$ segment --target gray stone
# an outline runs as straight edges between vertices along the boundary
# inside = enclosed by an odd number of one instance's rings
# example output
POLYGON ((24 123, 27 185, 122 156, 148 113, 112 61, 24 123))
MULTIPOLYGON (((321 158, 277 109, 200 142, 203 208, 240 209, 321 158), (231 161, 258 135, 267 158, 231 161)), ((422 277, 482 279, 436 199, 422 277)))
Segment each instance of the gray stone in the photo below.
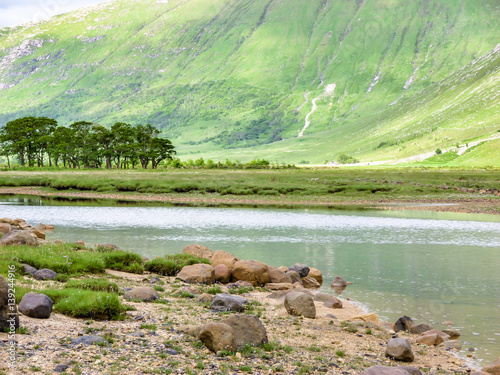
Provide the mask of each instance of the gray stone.
POLYGON ((290 272, 290 270, 286 272, 286 275, 291 279, 292 283, 298 282, 301 284, 302 284, 302 280, 298 272, 291 270, 290 272))
POLYGON ((284 304, 288 314, 296 316, 302 316, 313 319, 316 317, 316 309, 314 303, 313 297, 308 294, 300 292, 291 292, 285 295, 284 304))
POLYGON ((94 344, 100 343, 104 343, 105 341, 106 340, 102 337, 97 335, 85 335, 87 336, 83 336, 72 339, 72 343, 73 345, 77 345, 81 344, 87 346, 94 344))
POLYGON ((24 268, 25 272, 32 275, 33 276, 37 271, 37 269, 27 264, 22 264, 22 265, 24 268))
POLYGON ((238 348, 242 348, 247 344, 254 346, 259 346, 268 342, 267 332, 264 326, 257 316, 245 315, 234 315, 220 322, 232 327, 234 332, 235 338, 238 348))
POLYGON ((24 315, 32 318, 45 319, 49 318, 51 314, 53 305, 53 301, 49 297, 44 294, 34 292, 30 292, 24 295, 19 305, 19 311, 24 315))
POLYGON ((402 316, 397 320, 395 324, 396 328, 396 332, 399 331, 408 331, 410 328, 414 323, 412 319, 413 318, 411 318, 407 316, 402 316))
POLYGON ((64 364, 59 364, 54 368, 54 372, 65 372, 69 367, 68 365, 64 364))
POLYGON ((0 240, 0 246, 11 245, 19 245, 38 246, 38 241, 29 231, 19 230, 12 230, 4 235, 0 240))
POLYGON ((340 276, 336 276, 334 280, 332 281, 331 286, 332 289, 340 288, 344 288, 347 286, 347 282, 340 276))
POLYGON ((33 274, 33 276, 34 278, 38 280, 53 280, 57 277, 58 273, 49 269, 42 269, 37 271, 33 274))
POLYGON ((414 355, 412 351, 411 345, 408 339, 402 338, 395 338, 388 341, 385 353, 385 356, 399 361, 410 362, 414 361, 414 355))
POLYGON ((459 341, 455 340, 449 340, 439 344, 438 346, 447 350, 461 350, 462 346, 462 345, 459 341))
POLYGON ((212 310, 219 311, 230 311, 243 312, 244 310, 244 306, 242 306, 248 302, 245 298, 228 294, 222 293, 218 293, 215 297, 210 306, 212 310))
POLYGON ((135 299, 140 300, 146 302, 153 301, 159 298, 158 292, 153 288, 151 287, 138 287, 130 290, 125 293, 123 297, 128 300, 133 300, 135 299))
POLYGON ((301 278, 304 277, 308 276, 310 269, 308 265, 302 264, 297 263, 289 267, 289 271, 294 271, 298 273, 301 278))

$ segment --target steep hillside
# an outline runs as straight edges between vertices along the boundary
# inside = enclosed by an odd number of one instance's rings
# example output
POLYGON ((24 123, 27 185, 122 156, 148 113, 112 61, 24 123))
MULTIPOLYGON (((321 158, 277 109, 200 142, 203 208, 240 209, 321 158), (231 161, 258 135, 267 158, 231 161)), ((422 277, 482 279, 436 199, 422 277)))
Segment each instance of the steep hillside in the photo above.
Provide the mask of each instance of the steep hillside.
POLYGON ((117 0, 100 6, 60 16, 46 22, 13 29, 0 29, 0 124, 25 115, 49 116, 66 125, 76 120, 87 120, 109 125, 117 121, 152 124, 163 130, 173 141, 181 155, 210 156, 220 159, 266 157, 279 162, 322 162, 335 159, 339 153, 346 152, 363 161, 401 159, 441 148, 447 148, 472 138, 489 136, 499 129, 498 86, 500 4, 495 0, 424 0, 418 1, 384 0, 117 0))

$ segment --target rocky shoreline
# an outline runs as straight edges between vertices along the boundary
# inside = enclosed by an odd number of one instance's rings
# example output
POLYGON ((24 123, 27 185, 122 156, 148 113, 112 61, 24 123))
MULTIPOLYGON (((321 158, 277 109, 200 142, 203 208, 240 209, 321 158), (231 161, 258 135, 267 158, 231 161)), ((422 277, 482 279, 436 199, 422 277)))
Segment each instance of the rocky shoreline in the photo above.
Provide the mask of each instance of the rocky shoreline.
MULTIPOLYGON (((321 271, 301 264, 297 264, 275 268, 256 261, 239 259, 222 250, 213 251, 201 245, 188 245, 183 250, 184 254, 205 258, 207 262, 185 266, 176 276, 166 276, 160 272, 132 273, 106 269, 104 274, 83 275, 75 278, 104 278, 117 287, 120 301, 128 307, 121 320, 76 318, 52 311, 52 304, 47 314, 47 300, 36 302, 42 308, 36 309, 28 295, 43 295, 43 290, 64 288, 67 281, 45 271, 43 276, 33 276, 42 270, 31 269, 24 265, 26 273, 16 278, 15 287, 28 287, 33 292, 25 294, 19 304, 19 330, 14 339, 7 333, 0 333, 0 347, 7 347, 16 340, 16 368, 8 368, 9 352, 1 350, 0 374, 52 373, 83 374, 114 374, 126 371, 132 374, 245 374, 402 374, 500 374, 500 361, 477 372, 456 356, 455 350, 460 347, 459 332, 453 329, 438 331, 424 323, 417 323, 404 316, 396 322, 380 322, 376 314, 367 314, 350 301, 342 298, 341 290, 350 286, 340 276, 331 281, 323 279, 321 271), (332 294, 319 293, 318 289, 323 282, 331 282, 332 294)), ((0 241, 0 253, 9 254, 10 246, 22 244, 38 249, 50 243, 42 238, 47 226, 32 227, 22 220, 3 219, 0 228, 4 234, 0 241)), ((0 320, 8 305, 8 284, 0 277, 0 320)), ((76 251, 86 255, 98 248, 116 249, 111 245, 92 245, 81 243, 76 251)), ((160 271, 160 257, 155 268, 160 271)))
POLYGON ((379 199, 375 200, 353 199, 329 200, 317 199, 299 200, 266 198, 250 199, 244 196, 216 196, 212 197, 181 194, 162 194, 132 193, 128 194, 118 193, 72 192, 63 191, 61 192, 47 191, 38 187, 24 187, 8 188, 0 188, 0 194, 11 195, 23 195, 45 197, 56 197, 72 199, 106 199, 131 202, 153 202, 183 205, 222 206, 250 206, 303 207, 301 206, 336 208, 352 206, 353 207, 388 210, 405 210, 483 214, 500 215, 500 201, 495 194, 482 194, 477 197, 471 198, 425 199, 408 199, 402 198, 397 200, 379 199))

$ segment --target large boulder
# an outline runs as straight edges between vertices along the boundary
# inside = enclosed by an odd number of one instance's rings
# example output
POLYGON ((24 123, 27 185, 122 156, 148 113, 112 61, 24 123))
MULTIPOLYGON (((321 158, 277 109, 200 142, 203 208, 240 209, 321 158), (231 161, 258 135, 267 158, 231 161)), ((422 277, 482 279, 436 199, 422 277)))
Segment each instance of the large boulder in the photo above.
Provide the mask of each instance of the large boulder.
POLYGON ((232 327, 234 332, 236 341, 238 348, 242 348, 247 344, 254 346, 259 346, 268 342, 267 332, 264 326, 261 322, 258 317, 246 315, 234 315, 220 322, 232 327))
POLYGON ((269 282, 269 273, 267 265, 261 262, 253 260, 240 260, 234 264, 232 271, 231 280, 236 281, 241 280, 250 282, 252 285, 257 286, 264 285, 269 282))
POLYGON ((385 356, 399 361, 410 362, 414 361, 414 355, 412 351, 411 345, 409 340, 404 338, 394 338, 389 340, 386 347, 385 356))
POLYGON ((393 367, 377 365, 368 368, 363 371, 360 375, 421 375, 420 369, 413 367, 408 367, 404 366, 398 367, 393 367))
POLYGON ((313 319, 316 317, 316 309, 314 303, 313 297, 307 293, 299 292, 293 292, 286 294, 284 301, 284 305, 289 315, 302 316, 313 319))
POLYGON ((224 264, 218 264, 218 265, 214 267, 214 273, 215 281, 220 283, 225 284, 229 283, 231 276, 231 269, 227 266, 224 264))
POLYGON ((229 311, 244 312, 244 305, 248 301, 244 298, 239 296, 235 296, 230 294, 218 293, 215 297, 210 306, 212 310, 219 311, 229 311))
POLYGON ((482 368, 482 371, 492 375, 500 375, 500 358, 496 359, 491 365, 486 366, 482 368))
POLYGON ((239 259, 233 255, 229 253, 222 250, 217 250, 213 255, 211 258, 211 263, 214 268, 218 265, 222 264, 226 265, 230 270, 239 259))
POLYGON ((446 341, 450 339, 450 336, 441 331, 434 329, 430 329, 432 330, 428 330, 422 333, 423 336, 427 335, 431 335, 435 334, 439 336, 444 340, 442 341, 446 341))
POLYGON ((304 277, 308 276, 310 269, 308 265, 302 264, 297 263, 289 267, 289 271, 294 271, 298 273, 301 278, 304 277))
POLYGON ((33 275, 34 278, 38 280, 54 280, 57 276, 59 274, 54 271, 49 269, 40 269, 42 270, 37 270, 33 275))
POLYGON ((293 282, 289 275, 282 271, 273 267, 269 267, 269 275, 270 283, 277 283, 275 284, 286 283, 293 284, 293 282))
POLYGON ((24 315, 32 318, 45 319, 49 318, 51 314, 53 305, 53 301, 49 297, 44 294, 34 292, 30 292, 24 295, 19 305, 19 311, 24 315))
POLYGON ((151 287, 137 287, 125 292, 125 293, 123 297, 128 300, 138 300, 146 302, 153 301, 159 298, 158 292, 153 288, 151 287))
POLYGON ((19 230, 12 230, 4 235, 0 240, 0 246, 19 245, 38 246, 38 241, 35 236, 32 235, 29 231, 19 230))
POLYGON ((319 284, 321 286, 323 282, 323 276, 321 271, 315 268, 311 267, 310 266, 309 274, 306 276, 314 278, 319 284))
POLYGON ((178 274, 176 278, 185 282, 189 283, 212 284, 215 282, 215 272, 213 267, 207 264, 193 264, 195 265, 184 266, 178 274))
POLYGON ((207 323, 201 330, 199 338, 208 349, 215 353, 223 350, 233 352, 237 350, 237 345, 235 337, 233 328, 227 324, 221 323, 207 323))
POLYGON ((17 308, 14 302, 9 296, 9 286, 7 282, 1 274, 0 277, 0 332, 7 331, 12 327, 11 323, 14 322, 14 328, 19 328, 19 318, 17 308))
POLYGON ((184 247, 182 253, 185 253, 204 258, 209 259, 211 259, 214 253, 214 252, 207 247, 202 245, 196 244, 192 244, 184 247))

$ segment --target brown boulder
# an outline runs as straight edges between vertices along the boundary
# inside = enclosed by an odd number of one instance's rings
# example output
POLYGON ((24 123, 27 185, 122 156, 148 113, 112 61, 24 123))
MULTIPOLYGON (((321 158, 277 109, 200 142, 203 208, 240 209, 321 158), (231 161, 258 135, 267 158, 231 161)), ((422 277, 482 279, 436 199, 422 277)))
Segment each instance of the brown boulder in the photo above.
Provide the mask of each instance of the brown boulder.
POLYGON ((429 324, 425 323, 420 323, 418 324, 413 324, 409 326, 409 332, 415 334, 421 334, 427 331, 432 330, 432 328, 429 324))
POLYGON ((321 271, 315 268, 311 267, 310 268, 308 276, 309 277, 311 277, 315 279, 319 284, 321 286, 323 282, 323 276, 321 271))
POLYGON ((2 223, 11 224, 9 225, 14 225, 14 224, 13 220, 12 220, 8 218, 2 218, 1 221, 2 223))
POLYGON ((268 339, 266 329, 258 317, 249 315, 237 314, 221 321, 220 323, 226 324, 232 327, 234 332, 235 337, 238 348, 241 348, 248 344, 256 347, 268 342, 268 339))
POLYGON ((13 220, 12 220, 11 224, 17 226, 21 223, 26 221, 23 219, 18 218, 13 220))
POLYGON ((239 259, 233 255, 229 253, 222 250, 217 250, 213 255, 211 258, 211 263, 213 267, 215 267, 220 264, 224 264, 225 265, 230 269, 232 269, 234 265, 239 259))
POLYGON ((307 289, 319 289, 321 286, 315 279, 309 276, 305 276, 307 277, 302 277, 301 279, 303 287, 307 289))
POLYGON ((184 247, 182 253, 187 253, 195 256, 204 258, 209 259, 211 259, 214 253, 207 247, 202 245, 196 244, 192 244, 184 247))
POLYGON ((432 330, 428 330, 422 333, 422 336, 427 335, 437 334, 443 338, 443 341, 446 341, 450 339, 450 336, 446 334, 441 331, 434 329, 430 329, 432 330))
POLYGON ((6 234, 7 233, 11 231, 11 227, 10 224, 4 223, 0 223, 0 233, 6 234))
POLYGON ((336 276, 336 278, 332 281, 331 286, 332 289, 341 288, 343 288, 347 287, 347 282, 340 276, 336 276))
POLYGON ((231 269, 227 266, 224 264, 219 264, 214 267, 214 271, 215 281, 220 283, 225 284, 229 283, 231 275, 231 269))
POLYGON ((460 332, 458 330, 451 328, 446 328, 448 329, 444 329, 441 331, 451 337, 449 338, 451 339, 455 339, 461 336, 460 332))
POLYGON ((343 306, 341 300, 335 297, 332 297, 332 298, 324 302, 324 306, 330 308, 337 309, 341 309, 343 306))
POLYGON ((491 365, 486 366, 482 368, 482 371, 492 375, 500 375, 500 358, 496 359, 491 365))
POLYGON ((31 227, 29 224, 24 221, 23 221, 19 223, 18 226, 20 228, 23 230, 25 230, 31 227))
POLYGON ((279 270, 285 273, 289 271, 288 267, 284 266, 281 266, 277 268, 279 270))
POLYGON ((359 315, 352 318, 351 321, 359 321, 368 322, 379 323, 379 321, 378 316, 374 313, 369 313, 367 314, 359 315))
POLYGON ((269 273, 267 265, 261 262, 253 260, 240 260, 234 264, 232 271, 231 280, 236 281, 241 280, 250 282, 253 286, 264 285, 269 282, 269 273))
POLYGON ((269 283, 265 285, 266 289, 273 290, 271 291, 284 290, 289 290, 294 288, 293 284, 289 283, 269 283))
POLYGON ((21 230, 13 230, 4 235, 0 240, 0 246, 13 245, 19 245, 38 246, 38 241, 30 232, 21 230))
POLYGON ((444 342, 443 338, 434 332, 433 334, 423 335, 424 336, 419 336, 416 340, 417 343, 429 346, 436 346, 444 342))
POLYGON ((316 309, 314 303, 313 297, 308 294, 294 291, 289 293, 285 295, 284 305, 289 315, 302 316, 313 319, 316 317, 316 309))
POLYGON ((45 231, 46 230, 54 230, 54 225, 46 225, 42 223, 40 223, 36 228, 39 230, 45 231))
POLYGON ((202 327, 199 337, 200 339, 207 348, 213 352, 216 353, 223 350, 232 352, 237 350, 237 345, 235 337, 233 328, 227 324, 221 323, 209 323, 202 327))
POLYGON ((45 237, 46 237, 44 232, 36 229, 32 230, 31 229, 31 233, 35 235, 38 239, 45 239, 45 237))
POLYGON ((269 277, 270 283, 288 283, 292 284, 293 282, 289 275, 282 271, 273 267, 269 267, 269 277))
POLYGON ((125 292, 125 293, 123 297, 128 300, 140 300, 146 302, 155 300, 159 298, 158 292, 153 288, 151 287, 137 287, 125 292))
POLYGON ((207 264, 196 264, 183 267, 176 277, 178 279, 185 282, 189 283, 212 284, 215 282, 215 272, 213 267, 207 264))

